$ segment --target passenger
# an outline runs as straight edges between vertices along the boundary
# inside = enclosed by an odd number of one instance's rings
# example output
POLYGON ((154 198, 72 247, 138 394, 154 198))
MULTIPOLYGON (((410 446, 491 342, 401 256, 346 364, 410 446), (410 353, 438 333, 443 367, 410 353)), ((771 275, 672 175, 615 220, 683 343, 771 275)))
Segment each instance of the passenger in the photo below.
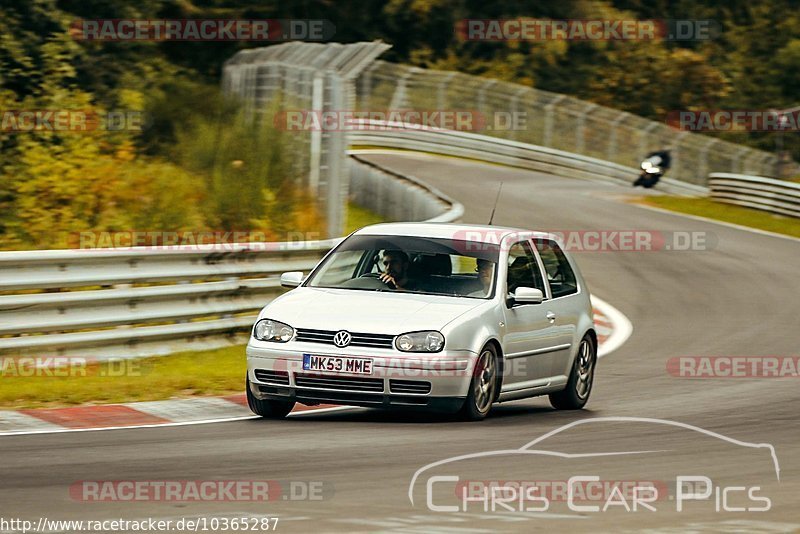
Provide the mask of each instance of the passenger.
POLYGON ((386 250, 383 254, 382 263, 384 267, 384 271, 379 277, 380 280, 388 285, 390 289, 394 289, 414 291, 420 289, 417 281, 410 278, 408 272, 410 262, 409 257, 405 252, 398 250, 386 250))
POLYGON ((482 289, 472 292, 467 296, 474 297, 485 297, 488 295, 491 288, 495 263, 484 259, 477 259, 477 263, 476 270, 478 278, 482 285, 482 289))

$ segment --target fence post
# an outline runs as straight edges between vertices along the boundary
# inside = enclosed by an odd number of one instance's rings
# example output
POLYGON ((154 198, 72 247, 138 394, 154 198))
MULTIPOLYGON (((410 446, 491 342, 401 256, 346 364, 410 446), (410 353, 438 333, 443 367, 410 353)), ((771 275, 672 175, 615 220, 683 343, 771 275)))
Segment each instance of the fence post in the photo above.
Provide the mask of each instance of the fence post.
POLYGON ((446 106, 446 90, 452 78, 456 76, 456 72, 450 72, 439 82, 437 90, 437 110, 443 110, 446 106))
POLYGON ((483 83, 480 88, 478 92, 478 110, 483 113, 485 109, 485 95, 487 90, 498 82, 495 80, 489 80, 483 83))
POLYGON ((742 173, 743 169, 742 168, 742 159, 743 155, 747 153, 747 148, 736 148, 736 154, 733 159, 732 170, 731 172, 736 173, 742 173))
POLYGON ((402 108, 406 99, 406 86, 408 78, 411 76, 416 69, 412 67, 407 69, 403 74, 398 81, 397 86, 390 102, 389 110, 395 110, 402 108))
POLYGON ((699 172, 700 176, 705 177, 709 174, 708 169, 708 154, 712 146, 718 142, 718 140, 712 138, 704 145, 700 152, 699 172))
MULTIPOLYGON (((342 234, 344 227, 344 219, 347 207, 347 202, 349 191, 348 182, 345 178, 348 171, 348 162, 345 154, 347 146, 345 131, 334 131, 327 134, 328 142, 325 149, 328 154, 328 183, 326 200, 327 206, 328 238, 332 238, 342 234)), ((327 77, 330 93, 330 109, 337 110, 345 109, 347 98, 345 84, 341 77, 330 72, 327 77)))
MULTIPOLYGON (((319 186, 320 176, 322 133, 321 129, 312 129, 310 136, 310 158, 309 181, 309 187, 312 193, 316 198, 319 194, 319 186)), ((323 89, 324 79, 322 73, 315 73, 312 84, 312 100, 311 107, 312 113, 319 114, 323 111, 323 89)))
POLYGON ((576 129, 575 148, 575 152, 581 154, 585 153, 585 131, 586 129, 585 124, 587 115, 594 109, 598 107, 598 104, 590 103, 583 109, 578 118, 578 124, 576 129))
POLYGON ((356 100, 356 109, 369 110, 371 94, 372 71, 376 69, 378 63, 374 61, 362 74, 359 80, 359 85, 360 89, 356 93, 355 97, 361 97, 360 101, 356 100))
MULTIPOLYGON (((685 137, 690 132, 684 131, 680 131, 671 143, 672 152, 671 156, 672 162, 673 174, 677 180, 680 178, 683 166, 681 155, 681 145, 685 137)), ((701 177, 701 181, 706 178, 701 177)))
POLYGON ((606 156, 607 160, 619 163, 616 158, 617 152, 617 139, 618 129, 627 117, 628 113, 623 111, 619 113, 611 123, 606 156))
POLYGON ((512 110, 511 137, 512 139, 517 140, 519 135, 516 128, 517 120, 517 116, 521 113, 519 105, 520 96, 528 92, 528 87, 524 87, 516 91, 512 99, 512 110))
POLYGON ((650 151, 650 147, 651 143, 650 136, 652 132, 660 123, 653 122, 646 126, 644 130, 640 141, 639 152, 640 153, 639 157, 642 157, 650 151))
POLYGON ((553 147, 552 139, 552 135, 554 124, 554 117, 553 117, 555 105, 566 97, 564 95, 559 95, 549 103, 545 105, 545 123, 543 144, 547 147, 553 147))

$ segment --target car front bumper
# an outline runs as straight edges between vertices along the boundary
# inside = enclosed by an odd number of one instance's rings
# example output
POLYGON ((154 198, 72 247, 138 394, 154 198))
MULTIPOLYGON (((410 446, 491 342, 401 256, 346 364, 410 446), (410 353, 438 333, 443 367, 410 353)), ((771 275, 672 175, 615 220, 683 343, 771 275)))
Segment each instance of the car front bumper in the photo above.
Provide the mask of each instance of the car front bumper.
POLYGON ((397 351, 350 348, 346 352, 331 346, 292 342, 279 347, 249 344, 247 348, 247 365, 251 391, 256 398, 295 401, 305 404, 336 404, 399 409, 423 409, 431 411, 452 412, 458 410, 463 403, 468 391, 477 356, 469 351, 448 351, 433 354, 403 353, 397 351), (373 361, 372 373, 368 375, 339 372, 312 372, 303 370, 303 354, 322 356, 369 358, 373 361))

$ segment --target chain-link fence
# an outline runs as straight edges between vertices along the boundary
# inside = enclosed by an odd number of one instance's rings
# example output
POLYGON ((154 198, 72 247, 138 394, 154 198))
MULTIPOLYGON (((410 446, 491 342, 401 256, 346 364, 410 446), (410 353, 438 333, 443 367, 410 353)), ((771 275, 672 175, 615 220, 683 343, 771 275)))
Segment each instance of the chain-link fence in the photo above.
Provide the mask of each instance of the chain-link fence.
MULTIPOLYGON (((720 172, 777 176, 779 161, 773 154, 705 136, 671 129, 665 124, 563 95, 539 90, 516 84, 458 73, 423 69, 375 60, 390 46, 379 42, 346 44, 290 43, 239 52, 224 64, 223 87, 226 94, 239 96, 251 117, 270 120, 278 113, 296 112, 299 117, 318 118, 329 112, 344 115, 355 110, 373 112, 409 111, 450 112, 463 111, 483 118, 478 133, 594 157, 630 167, 637 167, 644 155, 651 151, 667 148, 672 151, 673 164, 668 177, 693 184, 705 185, 710 172, 720 172)), ((291 135, 302 147, 294 162, 296 174, 307 178, 304 184, 318 199, 326 217, 329 237, 342 235, 350 172, 346 151, 351 123, 332 127, 299 125, 291 135)))
POLYGON ((778 159, 770 153, 719 140, 712 137, 677 131, 662 123, 651 121, 629 113, 558 94, 510 83, 453 72, 427 70, 377 60, 360 75, 356 86, 358 110, 415 110, 420 111, 453 110, 472 111, 484 121, 480 133, 577 153, 629 166, 637 166, 646 153, 663 148, 671 148, 674 163, 669 175, 673 178, 692 183, 705 185, 709 172, 727 172, 776 176, 778 159), (508 122, 508 116, 522 118, 517 125, 508 122))
MULTIPOLYGON (((240 97, 246 112, 257 120, 271 120, 276 122, 276 127, 291 129, 285 122, 281 123, 281 113, 296 111, 301 119, 308 116, 308 112, 319 115, 324 112, 351 109, 355 107, 354 81, 360 72, 390 46, 378 42, 347 44, 290 43, 262 48, 241 51, 224 64, 222 86, 225 94, 240 97)), ((326 219, 329 238, 339 236, 343 233, 348 191, 348 161, 346 155, 347 144, 344 129, 307 128, 301 124, 290 134, 301 146, 295 153, 295 174, 306 177, 305 187, 318 199, 326 219)))

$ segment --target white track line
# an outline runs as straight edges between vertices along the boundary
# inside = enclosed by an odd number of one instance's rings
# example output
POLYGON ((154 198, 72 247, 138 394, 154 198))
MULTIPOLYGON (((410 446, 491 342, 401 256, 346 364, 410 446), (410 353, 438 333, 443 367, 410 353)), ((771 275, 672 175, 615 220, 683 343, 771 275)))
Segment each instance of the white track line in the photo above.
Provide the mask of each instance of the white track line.
POLYGON ((625 343, 633 331, 633 326, 629 319, 621 312, 605 301, 593 295, 591 299, 593 306, 613 324, 612 330, 605 342, 598 347, 598 358, 604 357, 616 350, 625 343))
MULTIPOLYGON (((255 415, 241 416, 194 421, 174 422, 158 424, 153 424, 91 428, 65 428, 38 430, 26 430, 18 431, 0 432, 0 437, 5 436, 64 433, 81 432, 88 432, 118 430, 171 427, 208 424, 230 422, 248 420, 260 419, 260 417, 255 415)), ((305 410, 289 414, 289 417, 294 417, 338 411, 357 409, 359 407, 347 406, 336 406, 333 407, 305 410)))

